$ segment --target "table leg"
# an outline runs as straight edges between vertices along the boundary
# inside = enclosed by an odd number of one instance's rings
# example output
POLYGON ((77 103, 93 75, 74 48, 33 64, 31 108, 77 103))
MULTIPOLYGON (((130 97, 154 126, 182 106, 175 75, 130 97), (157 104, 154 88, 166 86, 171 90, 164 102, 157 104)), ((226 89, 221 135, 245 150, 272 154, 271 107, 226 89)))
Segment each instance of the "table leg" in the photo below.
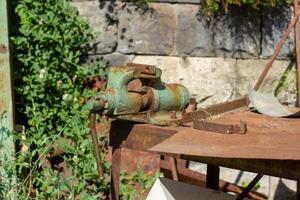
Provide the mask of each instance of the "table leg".
POLYGON ((297 183, 297 187, 296 200, 300 200, 300 180, 298 180, 297 183))
POLYGON ((236 199, 237 200, 243 200, 255 186, 263 176, 262 174, 257 174, 256 176, 243 191, 236 199))
POLYGON ((169 157, 170 166, 172 174, 173 180, 178 181, 179 181, 177 167, 176 161, 174 157, 169 157))
POLYGON ((207 165, 207 169, 206 182, 206 187, 211 189, 218 190, 219 190, 219 180, 220 170, 219 166, 211 165, 207 165))
POLYGON ((111 176, 110 193, 110 200, 119 200, 120 193, 119 189, 120 185, 120 176, 121 158, 121 148, 119 147, 113 147, 112 150, 112 157, 111 176))

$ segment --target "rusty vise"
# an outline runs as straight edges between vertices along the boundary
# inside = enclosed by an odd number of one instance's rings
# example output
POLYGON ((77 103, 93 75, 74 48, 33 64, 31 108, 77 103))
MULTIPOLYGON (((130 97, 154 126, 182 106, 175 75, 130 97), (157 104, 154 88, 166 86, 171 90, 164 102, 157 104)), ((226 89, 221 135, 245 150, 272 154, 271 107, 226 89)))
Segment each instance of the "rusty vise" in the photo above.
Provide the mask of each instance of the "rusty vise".
POLYGON ((146 65, 129 63, 126 67, 122 66, 110 67, 107 79, 105 90, 99 92, 97 96, 92 98, 87 104, 90 109, 112 118, 158 125, 178 125, 181 120, 183 111, 188 105, 190 96, 188 90, 183 86, 179 84, 166 84, 161 81, 161 77, 162 71, 158 68, 152 65, 146 65))

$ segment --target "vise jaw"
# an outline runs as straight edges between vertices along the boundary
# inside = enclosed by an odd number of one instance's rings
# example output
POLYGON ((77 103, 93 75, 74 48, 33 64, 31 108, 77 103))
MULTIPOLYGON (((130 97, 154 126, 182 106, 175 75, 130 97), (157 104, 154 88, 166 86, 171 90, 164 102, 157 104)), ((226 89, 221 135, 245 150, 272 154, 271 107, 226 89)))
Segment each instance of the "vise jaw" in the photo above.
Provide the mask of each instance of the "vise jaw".
POLYGON ((104 91, 100 91, 98 95, 90 100, 88 104, 91 109, 112 118, 159 125, 179 125, 183 113, 189 102, 189 92, 185 87, 179 84, 166 84, 161 81, 161 77, 162 71, 158 68, 152 65, 146 65, 129 63, 125 66, 110 67, 109 70, 106 87, 104 91))

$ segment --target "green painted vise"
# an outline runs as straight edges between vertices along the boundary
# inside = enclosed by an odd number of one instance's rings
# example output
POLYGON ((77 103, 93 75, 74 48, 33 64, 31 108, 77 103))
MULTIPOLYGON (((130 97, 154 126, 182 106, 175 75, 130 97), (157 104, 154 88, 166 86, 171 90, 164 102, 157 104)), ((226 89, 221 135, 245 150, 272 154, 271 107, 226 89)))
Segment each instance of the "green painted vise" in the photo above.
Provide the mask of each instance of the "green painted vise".
POLYGON ((152 65, 146 65, 129 63, 124 67, 110 67, 107 79, 105 90, 99 92, 99 94, 88 102, 88 106, 93 110, 112 118, 159 125, 178 125, 182 117, 182 114, 189 103, 190 96, 188 90, 183 86, 179 84, 166 84, 161 81, 161 77, 162 71, 158 68, 152 65))

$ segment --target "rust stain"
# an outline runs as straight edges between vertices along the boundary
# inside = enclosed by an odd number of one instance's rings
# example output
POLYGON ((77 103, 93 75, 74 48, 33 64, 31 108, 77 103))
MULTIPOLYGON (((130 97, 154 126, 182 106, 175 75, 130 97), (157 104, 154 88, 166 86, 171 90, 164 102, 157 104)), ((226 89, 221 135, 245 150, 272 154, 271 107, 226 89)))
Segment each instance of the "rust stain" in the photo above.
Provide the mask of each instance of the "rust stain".
POLYGON ((5 45, 0 43, 0 53, 6 53, 8 50, 7 46, 5 46, 5 45))
POLYGON ((176 102, 180 102, 181 98, 180 100, 180 86, 179 88, 177 84, 167 84, 167 86, 173 94, 173 96, 176 100, 176 102))
POLYGON ((127 90, 131 92, 141 92, 142 87, 142 83, 139 79, 135 79, 131 81, 127 84, 127 90))
POLYGON ((229 135, 223 134, 216 134, 205 131, 197 130, 187 127, 181 127, 176 135, 154 147, 151 150, 155 151, 172 153, 176 152, 181 154, 199 156, 211 157, 230 158, 257 159, 286 160, 300 160, 300 142, 299 144, 300 135, 298 134, 300 126, 299 121, 294 119, 278 119, 282 124, 282 126, 267 128, 257 128, 257 123, 267 122, 275 118, 269 117, 267 118, 262 115, 248 111, 241 112, 236 112, 227 114, 217 119, 212 122, 228 124, 234 123, 238 124, 242 118, 247 122, 247 134, 233 134, 229 135), (183 146, 181 141, 185 141, 187 145, 183 146))
POLYGON ((3 112, 4 112, 4 108, 6 107, 5 102, 2 100, 0 100, 0 118, 3 112))
POLYGON ((143 170, 147 175, 151 176, 155 175, 155 173, 159 171, 160 167, 160 155, 141 151, 131 150, 133 149, 122 148, 121 152, 122 156, 121 161, 121 166, 126 172, 126 173, 130 174, 139 168, 143 170))

